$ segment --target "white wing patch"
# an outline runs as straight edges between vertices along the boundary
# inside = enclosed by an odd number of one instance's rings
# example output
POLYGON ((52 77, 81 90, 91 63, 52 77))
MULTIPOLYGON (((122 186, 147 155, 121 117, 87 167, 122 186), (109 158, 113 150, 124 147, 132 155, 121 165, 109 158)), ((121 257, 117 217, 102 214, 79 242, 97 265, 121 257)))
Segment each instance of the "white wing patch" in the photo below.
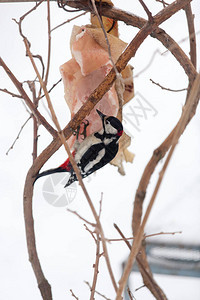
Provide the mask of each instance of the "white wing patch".
POLYGON ((105 154, 105 149, 101 149, 103 150, 100 150, 98 155, 95 160, 94 160, 90 162, 85 166, 84 171, 85 172, 87 173, 90 169, 92 169, 93 166, 100 162, 100 161, 105 154))
POLYGON ((117 138, 113 137, 111 138, 105 138, 104 140, 104 144, 107 145, 111 143, 111 142, 117 138))
POLYGON ((96 138, 93 133, 92 135, 88 136, 80 145, 77 150, 77 152, 75 156, 75 160, 77 164, 78 162, 79 164, 80 160, 86 151, 93 145, 97 144, 101 142, 101 140, 96 138))

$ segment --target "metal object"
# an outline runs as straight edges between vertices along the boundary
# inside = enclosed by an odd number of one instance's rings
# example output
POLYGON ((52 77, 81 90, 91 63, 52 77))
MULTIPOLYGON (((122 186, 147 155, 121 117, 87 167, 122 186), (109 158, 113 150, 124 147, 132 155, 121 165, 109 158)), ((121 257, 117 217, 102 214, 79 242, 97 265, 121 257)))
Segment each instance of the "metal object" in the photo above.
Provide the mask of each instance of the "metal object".
MULTIPOLYGON (((148 242, 146 245, 146 249, 148 261, 151 269, 153 273, 170 275, 183 276, 196 277, 200 278, 200 245, 188 245, 168 243, 162 243, 148 242)), ((138 271, 136 264, 133 268, 133 271, 138 271)))
MULTIPOLYGON (((200 245, 184 244, 180 244, 156 242, 146 242, 146 249, 147 257, 151 270, 153 274, 163 274, 173 276, 183 276, 200 278, 200 245)), ((138 264, 134 264, 132 272, 139 272, 137 265, 138 264)), ((124 295, 126 300, 130 299, 126 291, 124 295)), ((122 269, 124 269, 125 262, 122 263, 122 269)))

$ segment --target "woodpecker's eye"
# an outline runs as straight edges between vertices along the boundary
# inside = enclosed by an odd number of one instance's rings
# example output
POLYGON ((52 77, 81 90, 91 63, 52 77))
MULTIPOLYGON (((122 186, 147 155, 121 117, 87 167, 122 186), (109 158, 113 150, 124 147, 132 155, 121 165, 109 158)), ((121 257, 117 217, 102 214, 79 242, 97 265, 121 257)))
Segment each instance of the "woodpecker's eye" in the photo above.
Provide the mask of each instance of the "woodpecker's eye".
POLYGON ((110 124, 111 123, 107 120, 106 119, 106 124, 110 124))

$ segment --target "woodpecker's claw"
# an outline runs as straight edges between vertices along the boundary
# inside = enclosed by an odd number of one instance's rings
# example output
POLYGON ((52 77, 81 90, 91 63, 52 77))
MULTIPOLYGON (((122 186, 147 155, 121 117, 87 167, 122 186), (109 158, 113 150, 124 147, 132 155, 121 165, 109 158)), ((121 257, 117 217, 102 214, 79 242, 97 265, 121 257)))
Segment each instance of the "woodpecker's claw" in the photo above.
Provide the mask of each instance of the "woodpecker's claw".
POLYGON ((83 141, 87 136, 87 128, 89 124, 89 121, 88 120, 84 120, 81 124, 85 125, 83 126, 83 130, 84 131, 80 132, 81 126, 79 125, 76 130, 73 131, 73 135, 76 136, 77 141, 80 134, 80 136, 83 136, 83 141))
POLYGON ((84 124, 84 127, 82 133, 79 134, 82 135, 83 135, 83 141, 87 136, 87 128, 89 124, 89 121, 87 120, 84 121, 80 124, 84 124))
POLYGON ((80 133, 80 125, 79 125, 76 130, 73 131, 73 135, 76 136, 77 141, 80 133))

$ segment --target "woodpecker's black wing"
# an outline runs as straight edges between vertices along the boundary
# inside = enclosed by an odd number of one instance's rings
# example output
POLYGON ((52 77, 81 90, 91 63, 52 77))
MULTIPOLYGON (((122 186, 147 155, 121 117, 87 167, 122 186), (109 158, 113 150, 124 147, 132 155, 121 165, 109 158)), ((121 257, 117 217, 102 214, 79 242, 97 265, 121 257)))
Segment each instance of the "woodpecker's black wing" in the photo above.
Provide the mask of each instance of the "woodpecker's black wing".
POLYGON ((80 166, 83 173, 83 177, 85 177, 91 174, 97 170, 101 168, 111 161, 114 158, 118 151, 118 144, 115 143, 117 142, 112 142, 106 146, 104 143, 99 143, 92 146, 85 152, 80 161, 80 166))

